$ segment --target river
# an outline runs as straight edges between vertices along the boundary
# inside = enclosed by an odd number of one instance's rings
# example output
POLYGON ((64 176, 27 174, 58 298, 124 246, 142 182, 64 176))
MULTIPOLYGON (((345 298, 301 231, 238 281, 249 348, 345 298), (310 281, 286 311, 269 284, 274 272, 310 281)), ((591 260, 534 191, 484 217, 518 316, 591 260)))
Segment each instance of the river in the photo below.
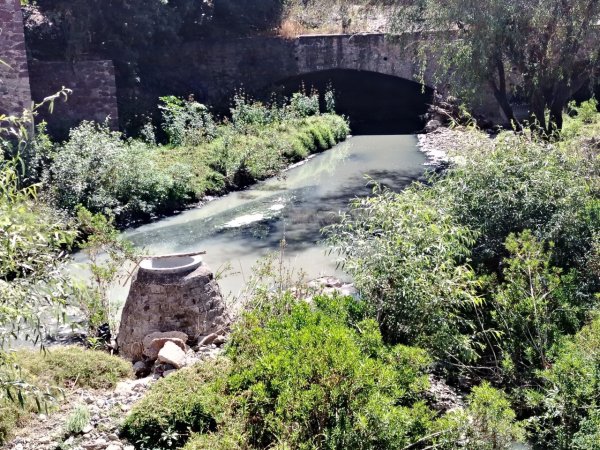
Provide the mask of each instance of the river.
MULTIPOLYGON (((125 232, 123 236, 152 255, 206 250, 204 261, 216 272, 230 264, 231 269, 219 281, 223 294, 235 297, 249 277, 257 260, 270 252, 278 250, 281 240, 285 238, 286 243, 285 256, 288 266, 296 271, 303 270, 309 280, 326 274, 345 278, 344 274, 336 270, 335 255, 327 255, 326 248, 320 243, 322 239, 321 228, 335 220, 340 211, 347 210, 349 201, 353 198, 370 194, 371 190, 367 177, 398 191, 423 174, 426 157, 418 150, 416 135, 366 135, 352 137, 328 151, 315 155, 305 162, 284 172, 281 176, 269 179, 243 191, 235 192, 179 214, 125 232)), ((117 288, 111 293, 116 304, 122 304, 127 294, 126 286, 117 288)))

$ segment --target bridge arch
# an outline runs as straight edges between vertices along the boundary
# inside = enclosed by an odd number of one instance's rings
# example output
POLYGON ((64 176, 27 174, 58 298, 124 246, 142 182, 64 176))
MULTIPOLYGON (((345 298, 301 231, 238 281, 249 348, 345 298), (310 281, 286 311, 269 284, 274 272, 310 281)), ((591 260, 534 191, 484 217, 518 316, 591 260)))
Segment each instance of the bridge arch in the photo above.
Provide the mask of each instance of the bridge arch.
POLYGON ((418 83, 395 76, 368 71, 335 68, 301 74, 283 79, 264 87, 258 95, 266 100, 272 92, 281 97, 287 97, 303 88, 307 90, 314 88, 323 93, 331 86, 335 92, 336 112, 348 116, 353 134, 402 134, 413 133, 423 129, 425 122, 423 116, 432 100, 433 90, 418 83))

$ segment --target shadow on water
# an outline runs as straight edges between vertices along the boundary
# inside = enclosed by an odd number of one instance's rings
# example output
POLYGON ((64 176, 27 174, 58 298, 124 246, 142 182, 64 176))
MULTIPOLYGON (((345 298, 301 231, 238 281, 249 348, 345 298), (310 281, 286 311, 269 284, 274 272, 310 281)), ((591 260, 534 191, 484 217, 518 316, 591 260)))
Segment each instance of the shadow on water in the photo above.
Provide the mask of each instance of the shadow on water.
POLYGON ((414 135, 356 136, 326 152, 316 156, 304 164, 288 171, 281 177, 268 180, 245 191, 232 193, 198 208, 127 232, 126 236, 137 246, 144 247, 152 254, 207 250, 205 260, 214 270, 230 262, 240 274, 219 281, 225 292, 238 292, 258 258, 278 249, 280 241, 285 237, 287 245, 286 253, 294 267, 303 269, 311 278, 327 274, 343 275, 336 271, 334 258, 325 254, 325 248, 317 243, 322 239, 321 229, 337 220, 340 211, 347 210, 350 199, 371 194, 370 180, 381 183, 393 190, 400 190, 423 174, 425 158, 417 149, 417 139, 414 135))

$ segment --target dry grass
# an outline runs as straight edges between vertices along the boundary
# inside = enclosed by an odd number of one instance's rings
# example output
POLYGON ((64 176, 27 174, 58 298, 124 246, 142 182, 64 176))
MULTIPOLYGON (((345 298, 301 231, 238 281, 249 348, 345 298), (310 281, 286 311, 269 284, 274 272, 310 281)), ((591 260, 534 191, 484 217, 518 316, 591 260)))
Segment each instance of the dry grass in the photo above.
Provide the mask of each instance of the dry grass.
POLYGON ((59 401, 65 398, 63 389, 81 388, 104 389, 113 388, 118 381, 131 375, 131 364, 127 361, 100 351, 89 350, 79 347, 67 347, 53 348, 44 353, 37 350, 20 350, 11 355, 12 361, 18 366, 18 370, 7 373, 0 372, 0 379, 5 375, 12 379, 17 378, 24 381, 39 391, 40 395, 40 405, 36 404, 34 394, 24 396, 24 402, 23 407, 0 394, 0 446, 12 436, 14 430, 22 427, 35 417, 39 407, 50 412, 55 408, 59 401))

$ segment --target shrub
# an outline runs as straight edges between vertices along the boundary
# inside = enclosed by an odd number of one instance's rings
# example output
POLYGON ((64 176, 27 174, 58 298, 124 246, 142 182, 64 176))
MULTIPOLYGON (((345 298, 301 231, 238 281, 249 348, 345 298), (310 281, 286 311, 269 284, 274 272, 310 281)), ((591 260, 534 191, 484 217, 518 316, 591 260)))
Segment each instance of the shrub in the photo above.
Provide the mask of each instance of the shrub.
POLYGON ((516 420, 516 414, 511 408, 509 399, 503 391, 493 388, 489 383, 485 382, 478 386, 474 387, 467 399, 468 403, 467 408, 452 411, 440 419, 434 424, 432 438, 435 448, 451 449, 462 448, 482 450, 498 450, 515 448, 515 443, 525 443, 525 431, 523 425, 516 420))
POLYGON ((474 351, 469 336, 474 327, 468 313, 479 300, 476 295, 477 282, 473 271, 467 263, 476 234, 458 223, 445 206, 437 205, 430 189, 418 184, 399 194, 386 190, 375 190, 376 196, 358 199, 352 203, 350 213, 342 215, 340 223, 329 227, 329 243, 340 255, 344 269, 351 274, 373 317, 377 317, 387 341, 423 346, 439 357, 455 356, 463 360, 472 360, 474 351))
POLYGON ((600 210, 591 190, 593 181, 598 175, 598 167, 576 148, 563 149, 558 145, 552 145, 506 133, 496 138, 493 146, 472 147, 461 153, 460 162, 442 178, 437 180, 433 188, 437 196, 444 199, 459 222, 479 233, 479 238, 473 249, 473 257, 476 263, 483 264, 492 271, 498 270, 500 260, 506 255, 504 243, 509 234, 529 229, 543 242, 554 241, 553 263, 564 268, 571 267, 581 261, 589 246, 591 236, 598 227, 600 210))
POLYGON ((169 143, 174 146, 194 146, 199 145, 214 138, 217 131, 217 126, 213 117, 206 106, 197 102, 191 97, 187 100, 173 96, 160 97, 162 104, 158 106, 162 111, 163 123, 163 127, 169 139, 169 143))
POLYGON ((465 368, 477 361, 479 366, 493 369, 493 375, 516 373, 503 381, 530 381, 534 371, 547 365, 547 353, 561 334, 576 332, 588 309, 595 306, 594 294, 600 286, 596 272, 597 253, 594 244, 600 224, 600 204, 598 193, 599 160, 576 141, 549 144, 528 136, 502 134, 494 140, 475 134, 475 144, 455 152, 453 165, 443 174, 430 176, 428 185, 417 184, 399 194, 377 191, 375 197, 357 200, 340 222, 329 229, 332 248, 340 253, 340 261, 352 275, 388 341, 426 347, 448 364, 465 368), (544 313, 536 315, 533 311, 538 302, 544 313), (541 333, 531 338, 529 332, 541 333))
MULTIPOLYGON (((59 148, 51 165, 46 181, 58 206, 73 211, 77 205, 81 204, 91 211, 114 215, 121 224, 136 220, 144 220, 155 214, 171 211, 182 206, 189 201, 188 189, 189 179, 185 176, 175 179, 170 172, 161 171, 154 161, 154 149, 136 141, 128 142, 123 140, 120 134, 109 130, 106 125, 99 125, 89 122, 84 122, 78 127, 70 131, 70 140, 59 148)), ((188 168, 182 168, 181 174, 189 173, 188 168)))
POLYGON ((118 381, 131 375, 131 363, 123 359, 101 351, 91 350, 80 347, 73 346, 52 348, 44 352, 40 351, 20 350, 16 356, 16 361, 22 369, 36 378, 38 386, 44 384, 50 386, 74 387, 98 389, 107 389, 115 387, 118 381))
POLYGON ((503 281, 498 287, 490 303, 493 327, 501 332, 497 341, 505 375, 530 378, 535 370, 548 367, 550 363, 549 352, 565 333, 573 333, 580 328, 591 305, 591 301, 578 292, 575 273, 562 274, 560 269, 550 266, 551 252, 545 249, 543 244, 536 240, 528 229, 518 235, 510 234, 505 245, 510 255, 504 262, 503 281))
POLYGON ((224 410, 226 399, 223 393, 222 380, 230 370, 230 363, 225 359, 219 359, 181 370, 157 382, 143 399, 136 404, 125 420, 122 429, 122 435, 142 449, 161 449, 178 448, 187 441, 191 433, 213 431, 220 420, 224 410))
POLYGON ((539 393, 532 393, 530 399, 539 410, 532 420, 531 430, 533 439, 538 448, 570 449, 575 448, 589 448, 586 443, 593 442, 597 435, 598 413, 598 391, 600 387, 600 373, 597 369, 600 365, 600 318, 595 318, 592 322, 571 338, 565 339, 557 350, 552 366, 540 374, 544 382, 544 389, 539 393))
POLYGON ((293 94, 288 107, 291 114, 298 117, 306 117, 319 114, 320 109, 319 102, 319 94, 315 90, 308 95, 303 92, 298 92, 293 94))
POLYGON ((230 110, 231 118, 231 122, 234 128, 240 132, 245 133, 250 131, 258 127, 263 127, 279 120, 278 110, 276 106, 270 108, 266 105, 257 101, 253 101, 246 97, 244 93, 237 93, 233 99, 233 106, 230 110))
POLYGON ((375 322, 363 319, 356 322, 348 311, 353 299, 315 298, 316 309, 303 302, 291 305, 288 313, 271 319, 259 312, 249 314, 233 334, 229 354, 233 368, 228 380, 228 391, 236 397, 236 406, 243 419, 245 435, 251 448, 268 448, 276 444, 280 448, 401 448, 424 433, 432 419, 432 413, 418 398, 429 383, 424 373, 430 361, 425 352, 419 349, 400 346, 389 348, 384 345, 375 322))
POLYGON ((66 433, 70 435, 77 434, 81 433, 84 429, 89 423, 90 419, 90 413, 89 408, 85 405, 77 405, 73 411, 68 415, 65 424, 65 429, 66 433))

